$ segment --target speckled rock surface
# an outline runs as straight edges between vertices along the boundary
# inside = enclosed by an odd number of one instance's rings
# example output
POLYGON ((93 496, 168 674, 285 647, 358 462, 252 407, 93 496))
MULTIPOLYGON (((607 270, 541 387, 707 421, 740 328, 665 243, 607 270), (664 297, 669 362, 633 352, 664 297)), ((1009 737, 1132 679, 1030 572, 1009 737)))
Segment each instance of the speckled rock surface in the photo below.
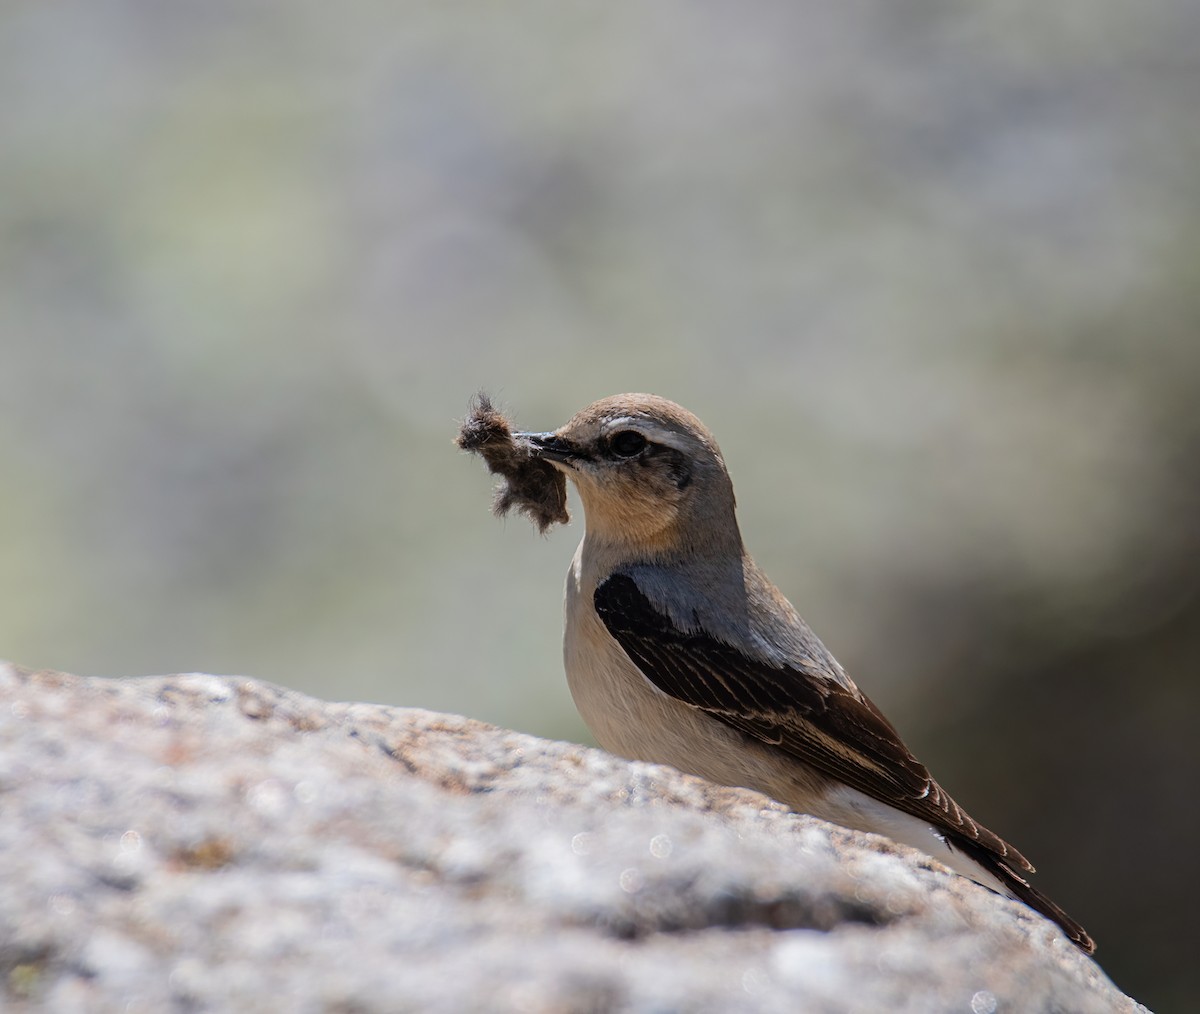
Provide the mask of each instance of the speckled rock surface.
POLYGON ((457 717, 381 706, 327 703, 253 680, 193 675, 116 682, 0 667, 0 1007, 20 1011, 685 1011, 1098 1012, 1139 1010, 1054 925, 900 847, 796 815, 752 792, 720 788, 664 768, 620 761, 601 752, 516 734, 457 717))

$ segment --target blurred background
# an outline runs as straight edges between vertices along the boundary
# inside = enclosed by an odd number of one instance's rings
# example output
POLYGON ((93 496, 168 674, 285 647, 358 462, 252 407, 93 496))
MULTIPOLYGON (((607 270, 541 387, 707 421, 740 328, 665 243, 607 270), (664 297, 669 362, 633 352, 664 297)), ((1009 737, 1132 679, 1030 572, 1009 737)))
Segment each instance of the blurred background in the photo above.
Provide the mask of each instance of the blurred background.
POLYGON ((195 670, 253 675, 322 696, 449 710, 548 737, 589 741, 564 685, 559 654, 561 583, 580 525, 537 537, 523 521, 489 516, 490 478, 450 443, 473 390, 487 388, 529 429, 554 428, 591 399, 626 390, 657 391, 694 409, 717 434, 735 479, 749 548, 948 788, 1042 867, 1037 882, 1097 936, 1100 963, 1121 987, 1160 1011, 1195 1002, 1200 690, 1200 6, 1188 0, 945 3, 881 0, 837 4, 321 3, 10 0, 0 7, 0 471, 0 654, 22 664, 111 677, 195 670))

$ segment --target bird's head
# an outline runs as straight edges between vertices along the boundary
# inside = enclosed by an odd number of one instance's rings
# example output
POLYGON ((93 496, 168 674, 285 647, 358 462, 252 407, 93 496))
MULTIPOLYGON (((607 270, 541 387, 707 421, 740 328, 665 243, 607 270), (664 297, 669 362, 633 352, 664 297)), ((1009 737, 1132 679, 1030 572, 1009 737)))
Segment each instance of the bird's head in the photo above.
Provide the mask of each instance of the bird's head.
POLYGON ((714 438, 697 417, 675 403, 655 395, 625 394, 605 398, 584 408, 560 428, 550 433, 526 434, 538 456, 559 468, 575 483, 583 503, 588 535, 618 546, 655 553, 679 550, 727 549, 725 542, 740 541, 734 517, 734 495, 723 459, 714 438))

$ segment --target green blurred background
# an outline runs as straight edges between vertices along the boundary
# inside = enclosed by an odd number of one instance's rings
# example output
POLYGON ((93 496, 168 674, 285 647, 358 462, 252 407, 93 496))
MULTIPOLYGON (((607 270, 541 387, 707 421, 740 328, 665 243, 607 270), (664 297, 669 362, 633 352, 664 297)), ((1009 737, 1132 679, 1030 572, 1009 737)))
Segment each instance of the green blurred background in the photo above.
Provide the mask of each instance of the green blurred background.
POLYGON ((587 741, 560 674, 560 586, 579 528, 539 538, 523 522, 489 517, 489 479, 449 443, 474 389, 492 390, 526 428, 552 428, 593 398, 630 389, 658 392, 693 408, 719 436, 738 489, 750 549, 950 790, 1042 866, 1038 882, 1098 937, 1100 962, 1122 987, 1157 1009, 1190 1010, 1196 994, 1200 606, 1200 6, 1188 0, 944 3, 880 0, 842 4, 321 3, 10 0, 0 7, 0 568, 0 654, 27 665, 114 676, 197 670, 250 674, 320 695, 445 709, 547 736, 587 741))

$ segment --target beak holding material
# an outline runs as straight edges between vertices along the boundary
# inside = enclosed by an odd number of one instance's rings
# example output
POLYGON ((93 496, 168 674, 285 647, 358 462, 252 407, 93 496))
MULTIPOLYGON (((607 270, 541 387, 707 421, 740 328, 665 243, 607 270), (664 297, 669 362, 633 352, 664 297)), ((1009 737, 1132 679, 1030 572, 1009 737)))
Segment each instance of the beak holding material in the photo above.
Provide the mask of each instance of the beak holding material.
POLYGON ((531 445, 535 456, 553 463, 565 465, 570 467, 574 461, 582 457, 577 447, 572 443, 559 437, 554 432, 532 433, 519 432, 513 435, 518 439, 523 439, 531 445))

